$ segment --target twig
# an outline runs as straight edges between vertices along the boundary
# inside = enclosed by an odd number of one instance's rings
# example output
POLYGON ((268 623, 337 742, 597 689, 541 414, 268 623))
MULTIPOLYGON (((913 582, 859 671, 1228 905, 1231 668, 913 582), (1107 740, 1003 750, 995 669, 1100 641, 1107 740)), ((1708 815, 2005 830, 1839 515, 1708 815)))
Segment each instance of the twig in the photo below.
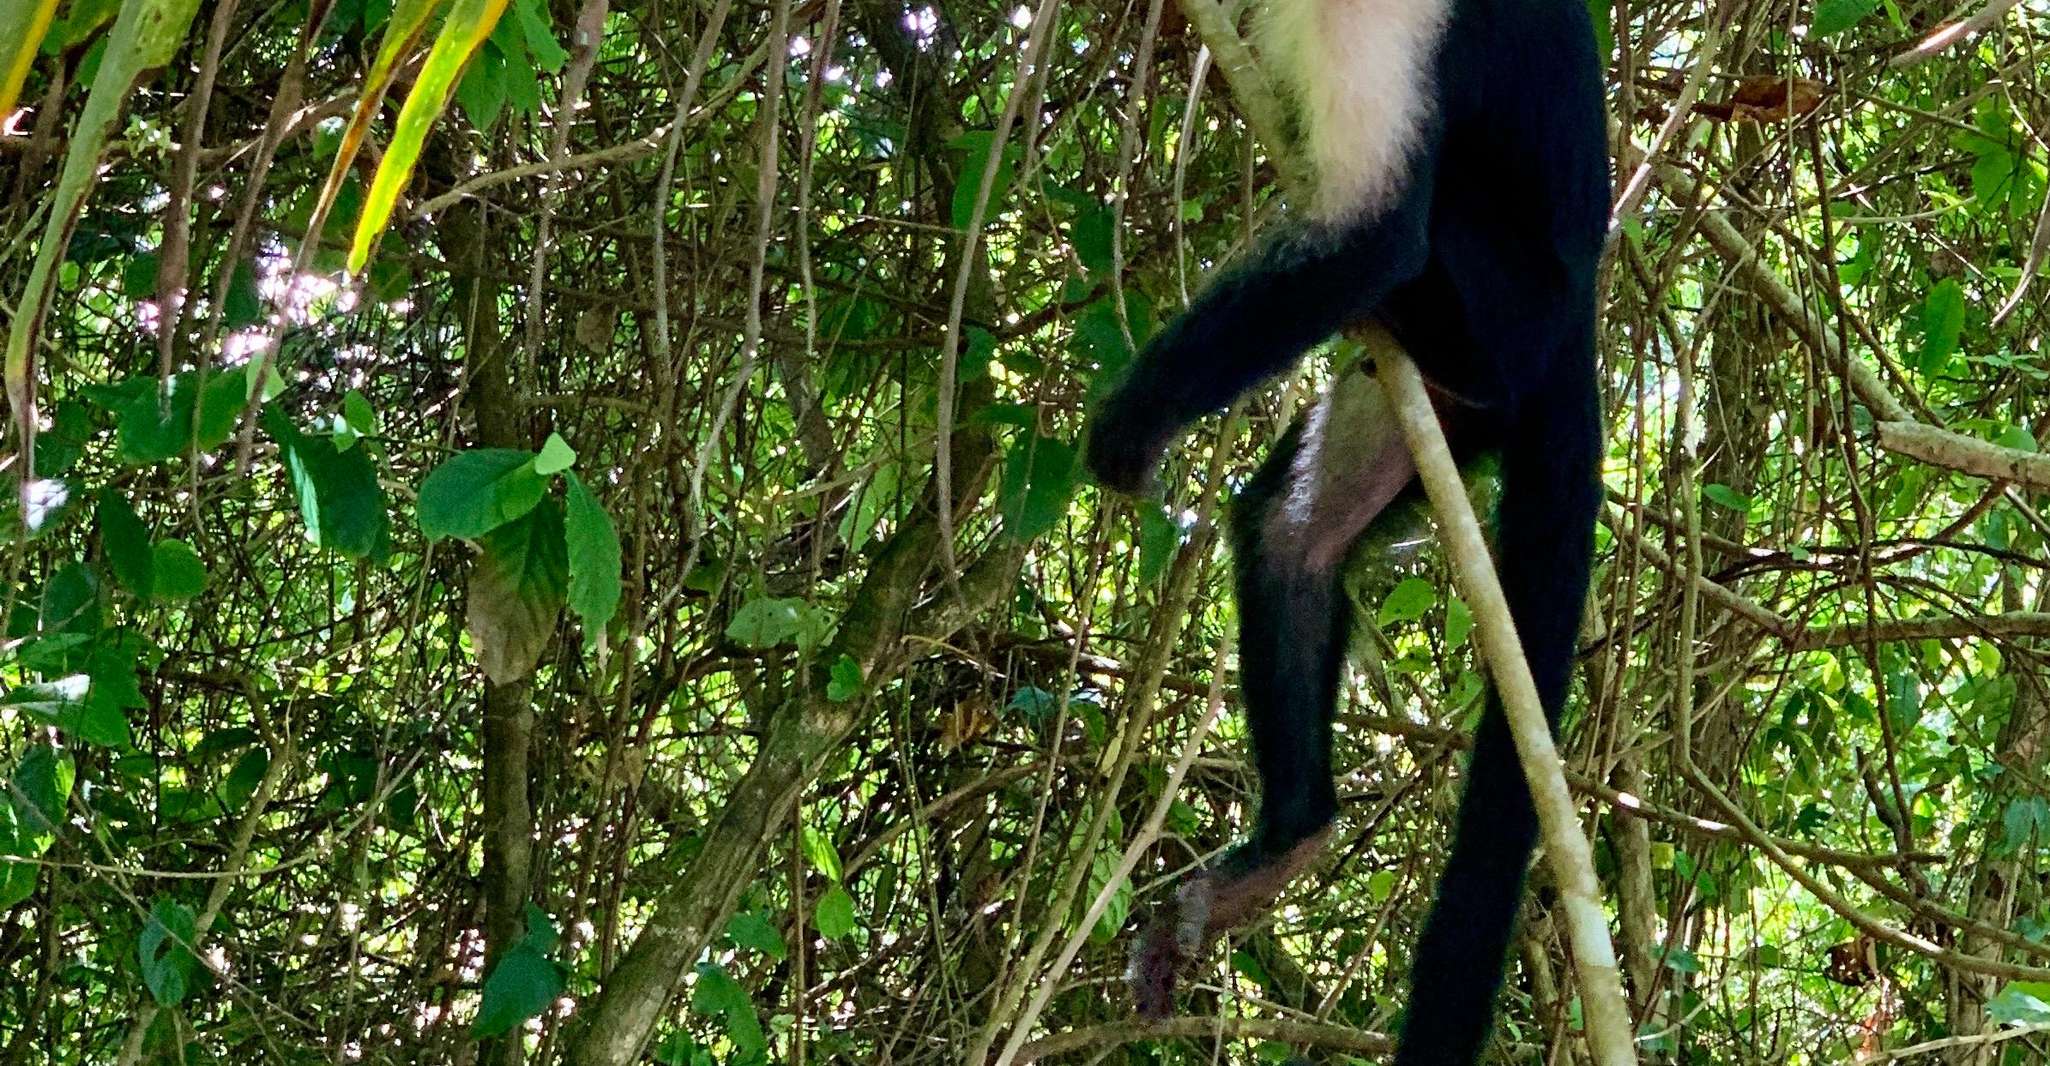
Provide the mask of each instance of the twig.
POLYGON ((1386 330, 1377 326, 1361 331, 1441 527, 1441 540, 1475 620, 1475 633, 1500 697, 1527 781, 1554 876, 1580 987, 1587 1041, 1593 1060, 1601 1066, 1630 1066, 1636 1062, 1632 1026, 1589 847, 1564 776, 1563 768, 1478 521, 1420 374, 1386 330))
POLYGON ((1990 28, 2008 12, 2019 4, 2019 0, 1992 0, 1983 9, 1962 21, 1940 28, 1919 42, 1914 47, 1891 58, 1886 65, 1892 69, 1905 69, 1929 60, 1958 41, 1990 28))

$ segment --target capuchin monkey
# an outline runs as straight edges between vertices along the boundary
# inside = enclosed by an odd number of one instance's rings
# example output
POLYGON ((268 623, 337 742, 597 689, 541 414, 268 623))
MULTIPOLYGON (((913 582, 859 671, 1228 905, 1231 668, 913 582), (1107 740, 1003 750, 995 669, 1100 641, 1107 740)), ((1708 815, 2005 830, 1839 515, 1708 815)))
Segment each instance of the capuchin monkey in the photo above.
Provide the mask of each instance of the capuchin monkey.
MULTIPOLYGON (((1600 60, 1583 0, 1266 0, 1263 48, 1290 91, 1315 182, 1308 206, 1223 274, 1153 340, 1091 421, 1085 451, 1090 471, 1107 488, 1140 494, 1183 427, 1289 368, 1310 348, 1351 326, 1377 321, 1390 330, 1424 374, 1457 457, 1498 452, 1501 486, 1496 520, 1500 578, 1548 719, 1557 727, 1589 578, 1603 449, 1594 354, 1595 284, 1610 202, 1600 60)), ((1370 382, 1347 376, 1286 435, 1233 504, 1241 684, 1263 796, 1251 839, 1178 887, 1167 912, 1135 942, 1129 975, 1142 1015, 1165 1015, 1177 978, 1221 932, 1259 917, 1320 851, 1336 812, 1330 730, 1352 624, 1340 566, 1363 531, 1415 478, 1410 454, 1370 382)), ((1538 823, 1497 695, 1491 689, 1473 750, 1450 856, 1414 960, 1397 1066, 1474 1063, 1487 1039, 1538 823)))

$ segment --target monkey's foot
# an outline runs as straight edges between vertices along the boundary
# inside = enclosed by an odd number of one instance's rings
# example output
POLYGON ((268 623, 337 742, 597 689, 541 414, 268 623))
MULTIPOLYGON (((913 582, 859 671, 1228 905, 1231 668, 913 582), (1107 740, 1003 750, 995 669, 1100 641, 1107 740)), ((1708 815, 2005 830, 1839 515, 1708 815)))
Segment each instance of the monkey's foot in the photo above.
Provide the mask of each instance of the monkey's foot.
POLYGON ((1135 995, 1137 1013, 1146 1020, 1159 1020, 1171 1012, 1173 992, 1181 973, 1204 951, 1210 938, 1211 905, 1219 878, 1215 873, 1204 872, 1187 879, 1176 890, 1174 900, 1163 913, 1156 915, 1132 946, 1126 977, 1135 995))
POLYGON ((1156 916, 1133 944, 1126 974, 1140 1017, 1154 1021, 1170 1014, 1173 992, 1180 976, 1222 932, 1248 923, 1269 910, 1288 883, 1311 863, 1331 835, 1327 827, 1280 854, 1248 859, 1252 846, 1224 862, 1222 870, 1204 871, 1181 882, 1166 910, 1156 916))

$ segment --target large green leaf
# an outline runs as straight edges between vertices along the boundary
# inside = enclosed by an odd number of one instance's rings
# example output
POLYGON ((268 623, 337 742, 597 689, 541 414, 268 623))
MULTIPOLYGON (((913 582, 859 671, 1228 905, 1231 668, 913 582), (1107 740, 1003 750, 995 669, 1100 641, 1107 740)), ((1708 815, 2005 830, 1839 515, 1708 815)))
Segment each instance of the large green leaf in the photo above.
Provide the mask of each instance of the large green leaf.
POLYGON ((138 950, 142 975, 153 998, 161 1005, 174 1006, 185 999, 198 966, 197 959, 192 950, 196 936, 196 920, 192 909, 167 897, 160 896, 155 901, 138 942, 138 950))
POLYGON ((235 371, 212 373, 202 384, 199 372, 191 371, 173 375, 164 389, 153 375, 131 378, 97 391, 98 398, 116 415, 118 451, 122 461, 143 466, 184 455, 190 448, 208 452, 229 440, 247 395, 245 374, 235 371))
POLYGON ((577 474, 568 475, 565 526, 569 573, 568 604, 580 618, 586 647, 595 647, 618 608, 622 593, 622 554, 619 538, 610 516, 577 474))
POLYGON ((822 893, 815 906, 813 916, 814 924, 820 935, 830 940, 841 940, 855 929, 857 922, 852 898, 841 884, 835 883, 822 893))
POLYGON ((728 922, 727 935, 738 945, 753 949, 774 960, 780 961, 787 956, 787 946, 775 924, 763 913, 752 911, 736 913, 728 922))
MULTIPOLYGON (((41 856, 55 842, 58 827, 65 822, 66 807, 75 779, 75 763, 68 753, 47 742, 31 745, 0 780, 0 856, 31 861, 41 856)), ((0 912, 14 906, 33 893, 39 867, 32 862, 0 862, 0 912)))
POLYGON ((69 753, 50 743, 37 743, 30 746, 9 772, 5 799, 22 829, 22 839, 35 845, 39 851, 54 842, 58 826, 64 824, 66 807, 75 781, 76 771, 74 760, 69 753))
POLYGON ((185 541, 172 538, 157 542, 153 549, 154 593, 158 599, 180 601, 196 598, 204 591, 208 576, 207 569, 195 550, 185 541))
POLYGON ((746 989, 720 966, 710 961, 698 964, 692 999, 693 1008, 701 1014, 722 1019, 728 1036, 741 1056, 750 1062, 759 1061, 766 1052, 767 1044, 757 1011, 746 989))
POLYGON ((354 557, 381 557, 388 546, 389 522, 385 494, 378 482, 375 462, 364 448, 341 449, 334 439, 302 434, 276 406, 267 406, 262 416, 266 431, 279 445, 309 541, 354 557))
POLYGON ((1021 540, 1030 540, 1052 528, 1063 517, 1078 480, 1079 468, 1073 448, 1063 441, 1033 433, 1014 444, 1005 458, 1000 504, 1006 534, 1021 540))
POLYGON ((1923 338, 1918 364, 1922 374, 1932 376, 1942 372, 1958 348, 1965 320, 1966 302, 1959 282, 1954 278, 1944 280, 1932 289, 1922 308, 1921 321, 1923 338))
POLYGON ((418 522, 429 541, 451 536, 473 541, 526 515, 546 494, 547 482, 534 468, 534 453, 512 449, 475 449, 455 454, 430 474, 421 486, 418 503, 418 522))
POLYGON ((1410 577, 1399 582, 1386 597, 1377 616, 1377 625, 1384 627, 1395 623, 1413 621, 1422 618, 1437 601, 1437 590, 1429 581, 1418 577, 1410 577))
POLYGON ((1811 36, 1818 38, 1829 36, 1851 28, 1882 7, 1883 0, 1818 0, 1810 29, 1811 36))
POLYGON ((543 500, 519 519, 483 537, 479 544, 481 554, 468 584, 468 629, 479 661, 490 680, 503 685, 523 678, 532 670, 553 631, 567 594, 567 563, 562 510, 552 500, 543 500))
POLYGON ((483 988, 479 1013, 472 1026, 472 1035, 479 1037, 489 1037, 505 1033, 526 1020, 538 1016, 554 1002, 563 989, 563 978, 557 967, 540 952, 522 943, 505 954, 487 977, 483 988))
POLYGON ((564 985, 561 970, 547 957, 560 937, 552 921, 539 907, 529 902, 526 908, 527 931, 522 940, 502 956, 485 981, 478 1015, 472 1026, 472 1036, 487 1037, 501 1034, 548 1009, 562 992, 564 985))
POLYGON ((121 494, 110 487, 97 492, 95 515, 103 557, 119 583, 140 599, 147 600, 153 595, 155 584, 154 555, 148 528, 121 494))
POLYGON ((809 632, 811 609, 801 598, 757 598, 746 603, 732 616, 725 631, 728 637, 750 648, 764 649, 803 639, 809 632))
POLYGON ((93 699, 93 677, 89 674, 75 674, 57 680, 17 687, 0 696, 0 705, 40 720, 73 738, 104 747, 122 748, 127 746, 129 738, 128 726, 118 701, 93 699))

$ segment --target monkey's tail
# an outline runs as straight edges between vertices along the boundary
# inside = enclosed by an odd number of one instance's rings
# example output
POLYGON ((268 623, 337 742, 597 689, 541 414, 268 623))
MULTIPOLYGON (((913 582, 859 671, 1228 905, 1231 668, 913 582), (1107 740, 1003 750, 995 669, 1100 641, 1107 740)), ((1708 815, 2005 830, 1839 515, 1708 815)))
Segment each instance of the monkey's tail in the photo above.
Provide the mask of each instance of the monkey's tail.
MULTIPOLYGON (((1452 847, 1435 903, 1412 960, 1412 990, 1396 1061, 1397 1066, 1465 1066, 1475 1061, 1488 1038, 1507 949, 1521 900, 1525 871, 1537 839, 1537 819, 1498 696, 1491 687, 1469 765, 1452 847)), ((1564 702, 1592 563, 1592 530, 1601 498, 1599 476, 1603 445, 1590 335, 1586 344, 1564 354, 1541 394, 1526 401, 1503 451, 1496 545, 1500 578, 1547 717, 1556 732, 1564 702)))

